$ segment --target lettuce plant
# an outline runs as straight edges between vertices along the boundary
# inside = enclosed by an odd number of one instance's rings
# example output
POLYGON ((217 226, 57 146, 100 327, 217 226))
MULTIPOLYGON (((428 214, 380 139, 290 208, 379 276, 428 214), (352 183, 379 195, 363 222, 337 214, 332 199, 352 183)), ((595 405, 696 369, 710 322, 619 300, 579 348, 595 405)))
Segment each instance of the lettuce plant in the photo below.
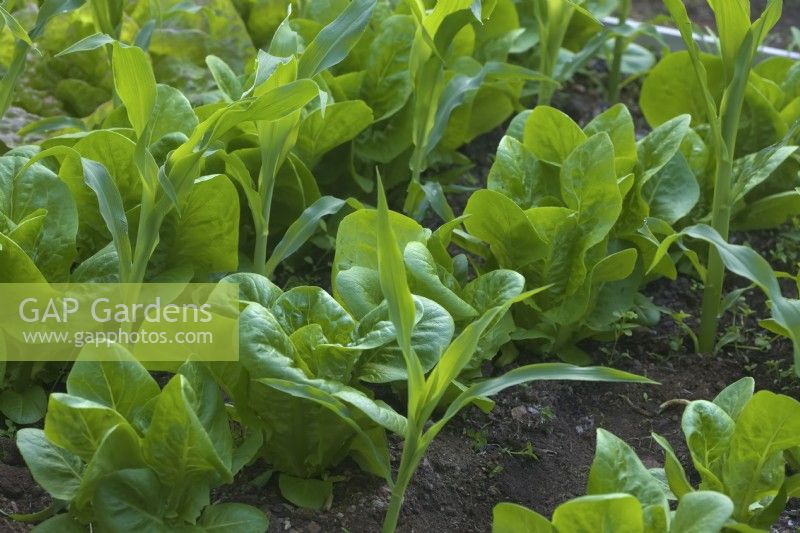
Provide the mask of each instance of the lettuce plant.
MULTIPOLYGON (((710 490, 725 494, 733 504, 732 522, 731 527, 766 531, 777 520, 789 498, 800 496, 800 477, 787 475, 786 470, 788 453, 800 447, 800 402, 787 396, 765 391, 754 392, 754 379, 743 378, 725 389, 711 402, 700 400, 689 403, 683 415, 681 424, 694 466, 700 477, 700 490, 710 490)), ((653 436, 666 452, 665 473, 671 491, 680 500, 695 492, 686 474, 666 440, 657 435, 653 436)))
POLYGON ((258 509, 242 504, 210 504, 210 489, 233 481, 234 474, 251 459, 261 442, 261 433, 253 433, 237 446, 234 440, 221 395, 210 374, 199 365, 188 363, 161 389, 145 368, 117 347, 118 360, 103 362, 78 361, 67 378, 67 392, 51 394, 43 430, 28 427, 17 433, 17 444, 35 479, 55 499, 54 512, 66 507, 68 513, 54 516, 38 527, 43 531, 138 530, 163 531, 192 526, 201 531, 212 531, 226 524, 238 531, 265 531, 268 519, 258 509))
MULTIPOLYGON (((277 120, 300 109, 318 94, 317 86, 311 80, 299 80, 229 104, 208 109, 201 122, 178 90, 156 84, 146 54, 140 49, 113 42, 114 81, 128 119, 119 114, 113 117, 136 141, 131 140, 122 133, 108 129, 78 135, 78 143, 72 135, 52 139, 25 166, 53 155, 62 158, 61 175, 76 176, 70 180, 74 197, 79 199, 83 226, 89 233, 106 226, 97 240, 111 239, 113 248, 91 251, 96 254, 116 253, 119 279, 124 282, 139 282, 146 278, 152 260, 169 269, 180 269, 189 276, 236 269, 238 241, 238 194, 225 175, 200 175, 207 152, 243 121, 277 120), (127 213, 134 208, 138 223, 135 240, 130 239, 127 213), (115 154, 103 151, 103 142, 112 143, 123 151, 115 154), (216 248, 208 249, 206 244, 213 235, 219 235, 216 248)), ((109 264, 99 259, 95 263, 109 264)))
MULTIPOLYGON (((378 305, 362 317, 354 318, 320 287, 297 287, 284 292, 265 278, 254 274, 233 274, 221 282, 239 283, 241 300, 245 306, 240 318, 240 361, 236 363, 216 363, 209 365, 217 380, 232 399, 237 418, 251 430, 265 432, 262 455, 280 474, 279 483, 284 496, 300 505, 321 508, 331 495, 333 482, 319 479, 349 454, 366 470, 386 478, 389 474, 389 458, 385 430, 404 434, 405 419, 362 387, 359 382, 387 382, 405 378, 405 369, 395 341, 396 331, 388 318, 386 305, 378 305)), ((418 297, 414 303, 421 319, 415 326, 411 341, 427 370, 435 364, 453 335, 453 322, 445 310, 430 300, 418 297)))
MULTIPOLYGON (((454 322, 458 333, 483 314, 509 300, 517 297, 523 292, 525 280, 518 272, 503 269, 493 270, 470 280, 466 256, 462 254, 452 258, 447 251, 454 229, 460 221, 456 220, 433 231, 425 229, 412 219, 398 213, 390 212, 390 221, 398 246, 403 252, 403 261, 409 287, 413 294, 432 300, 447 310, 454 322)), ((354 212, 343 219, 338 229, 332 273, 333 294, 352 315, 361 319, 383 303, 377 260, 377 211, 364 209, 354 212)), ((501 348, 510 341, 511 334, 517 329, 509 312, 504 312, 490 325, 482 336, 470 361, 465 365, 461 377, 468 380, 477 376, 482 363, 493 358, 501 348)))
POLYGON ((630 113, 620 104, 599 115, 582 129, 562 112, 542 105, 517 117, 502 140, 489 175, 487 189, 475 192, 466 205, 464 224, 470 236, 457 241, 488 261, 483 269, 502 268, 513 269, 525 275, 528 287, 550 286, 533 302, 515 307, 516 324, 527 331, 519 337, 535 340, 543 351, 566 357, 583 358, 574 343, 585 337, 611 332, 626 312, 638 307, 640 318, 646 318, 649 305, 635 293, 644 280, 642 268, 636 268, 639 252, 646 258, 654 253, 658 244, 641 237, 638 230, 645 217, 657 218, 669 224, 688 214, 698 198, 697 184, 679 149, 689 130, 687 117, 678 117, 658 128, 637 143, 630 113), (473 237, 489 246, 476 246, 473 237))
POLYGON ((645 523, 642 502, 634 495, 623 493, 595 494, 576 498, 557 506, 550 520, 532 510, 513 503, 499 503, 493 510, 492 533, 564 533, 582 531, 595 531, 599 524, 611 531, 624 531, 634 533, 652 532, 657 533, 681 533, 686 532, 721 533, 732 510, 730 499, 719 493, 711 491, 698 491, 689 494, 681 500, 669 521, 655 526, 645 523))
POLYGON ((688 403, 681 424, 693 464, 699 475, 699 488, 693 488, 684 469, 667 440, 654 433, 653 438, 665 451, 664 469, 647 469, 632 449, 624 441, 604 430, 598 428, 596 454, 590 470, 586 496, 577 498, 559 506, 550 521, 535 512, 513 504, 499 504, 494 511, 494 533, 500 533, 592 530, 600 522, 614 530, 668 532, 700 531, 707 533, 726 531, 768 531, 783 510, 789 498, 800 496, 800 474, 786 475, 787 462, 800 443, 800 403, 789 397, 762 390, 754 394, 753 378, 743 378, 724 389, 713 401, 697 400, 688 403), (676 510, 672 513, 667 502, 677 500, 676 510))
MULTIPOLYGON (((644 92, 642 98, 651 121, 673 113, 677 102, 680 108, 683 99, 676 95, 687 94, 692 97, 685 101, 691 106, 692 114, 708 124, 708 143, 711 147, 713 175, 709 182, 714 193, 711 208, 711 224, 724 239, 728 238, 733 203, 734 163, 739 138, 748 143, 750 135, 740 135, 740 128, 764 123, 764 112, 773 107, 762 100, 776 96, 773 83, 751 75, 758 48, 781 15, 782 0, 770 0, 762 14, 755 22, 751 22, 750 3, 745 1, 724 2, 713 0, 708 2, 715 14, 719 39, 719 56, 713 57, 701 54, 692 32, 692 25, 682 0, 666 0, 666 5, 679 29, 688 50, 666 56, 660 68, 656 67, 651 83, 652 93, 644 92), (693 82, 678 89, 677 94, 659 82, 665 70, 675 71, 676 66, 682 73, 690 68, 693 73, 693 82), (748 107, 749 113, 743 114, 750 94, 749 102, 762 102, 748 107)), ((708 352, 713 348, 719 316, 724 272, 722 259, 713 247, 709 252, 699 336, 699 350, 708 352)), ((781 127, 781 118, 767 112, 767 128, 781 127)))
POLYGON ((414 299, 408 285, 403 258, 394 233, 382 185, 379 179, 378 186, 377 240, 377 259, 380 285, 403 357, 407 378, 407 422, 403 434, 403 451, 396 478, 390 480, 392 495, 382 530, 387 533, 395 532, 406 489, 432 441, 450 420, 469 404, 518 384, 545 379, 604 381, 649 382, 645 378, 603 367, 578 367, 556 363, 535 364, 519 367, 500 376, 482 381, 466 388, 452 400, 440 418, 428 427, 433 414, 457 377, 471 360, 479 341, 490 324, 505 312, 512 303, 525 300, 537 291, 529 291, 492 308, 470 324, 456 337, 429 372, 413 344, 413 330, 418 318, 414 299))

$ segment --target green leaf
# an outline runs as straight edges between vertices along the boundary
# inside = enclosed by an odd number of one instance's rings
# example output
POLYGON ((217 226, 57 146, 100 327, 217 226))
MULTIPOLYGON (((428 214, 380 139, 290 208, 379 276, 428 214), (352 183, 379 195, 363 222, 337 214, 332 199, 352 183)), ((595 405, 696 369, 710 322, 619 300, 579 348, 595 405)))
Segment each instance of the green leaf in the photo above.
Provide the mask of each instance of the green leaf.
MULTIPOLYGON (((151 422, 143 442, 143 453, 147 462, 172 489, 168 499, 170 507, 183 510, 194 498, 192 492, 202 492, 206 503, 208 498, 207 490, 211 481, 218 479, 229 482, 233 479, 229 467, 219 455, 209 433, 202 423, 193 405, 195 394, 184 375, 179 374, 172 378, 156 401, 151 422)), ((190 519, 194 509, 186 509, 190 514, 185 518, 190 519)), ((213 409, 213 404, 208 407, 213 409)))
POLYGON ((477 311, 443 283, 438 274, 438 266, 432 254, 421 242, 410 242, 406 247, 403 254, 405 264, 410 282, 409 286, 413 293, 432 299, 444 307, 456 321, 466 319, 478 315, 477 311))
POLYGON ((271 310, 285 332, 290 335, 300 329, 311 324, 316 324, 320 326, 327 342, 341 344, 348 344, 356 327, 356 321, 321 287, 301 286, 285 292, 276 300, 271 310))
MULTIPOLYGON (((336 382, 316 380, 312 385, 304 380, 290 381, 282 379, 261 378, 258 382, 287 395, 294 401, 291 407, 296 414, 305 413, 303 417, 309 417, 309 401, 320 411, 311 410, 311 416, 320 432, 309 431, 307 426, 296 426, 305 433, 303 438, 292 438, 287 442, 284 438, 282 444, 291 446, 290 459, 301 462, 300 467, 278 463, 272 459, 274 450, 270 450, 269 456, 273 463, 287 469, 287 473, 303 472, 307 475, 316 475, 339 462, 351 446, 350 439, 357 434, 366 446, 372 462, 378 469, 381 476, 390 480, 390 463, 385 441, 380 450, 362 427, 358 417, 360 412, 379 425, 383 425, 400 434, 405 430, 405 420, 390 408, 369 399, 361 392, 336 382), (309 461, 308 451, 314 455, 314 461, 309 461), (299 402, 295 399, 308 400, 299 402)), ((272 445, 279 436, 273 435, 267 446, 272 445)))
POLYGON ((164 522, 165 501, 163 488, 154 472, 148 469, 125 469, 110 475, 99 487, 94 502, 94 511, 99 526, 109 531, 131 530, 152 533, 167 533, 173 529, 164 522))
POLYGON ((415 26, 413 17, 408 15, 393 15, 382 22, 379 31, 370 45, 360 95, 372 109, 377 121, 386 119, 396 114, 405 105, 412 93, 413 87, 408 66, 409 58, 414 38, 415 26))
POLYGON ((618 177, 631 171, 638 158, 634 126, 632 117, 626 106, 618 103, 595 117, 582 129, 588 138, 603 131, 608 134, 614 147, 615 166, 618 177))
POLYGON ((750 15, 750 3, 745 0, 722 1, 718 0, 709 0, 708 2, 715 15, 717 30, 720 41, 721 53, 727 73, 727 79, 731 79, 736 68, 737 58, 746 35, 751 26, 750 15))
POLYGON ((681 498, 670 527, 671 533, 715 533, 721 531, 733 513, 733 503, 726 495, 710 491, 700 491, 687 494, 681 498))
POLYGON ((0 15, 14 37, 33 47, 33 43, 28 34, 22 26, 13 15, 10 14, 4 7, 0 6, 0 15))
POLYGON ((283 496, 292 503, 300 507, 309 509, 320 510, 324 508, 328 501, 332 498, 333 492, 333 483, 327 480, 307 479, 281 474, 279 477, 279 488, 283 496))
POLYGON ((244 302, 253 302, 258 303, 265 308, 271 308, 277 299, 282 293, 281 289, 274 284, 267 278, 258 274, 248 273, 238 273, 227 276, 220 281, 220 283, 233 283, 238 284, 239 292, 239 299, 244 302))
POLYGON ((55 445, 75 454, 88 463, 103 440, 107 432, 117 425, 128 425, 127 421, 116 411, 100 404, 82 398, 61 393, 52 393, 49 398, 47 414, 45 420, 44 432, 47 439, 55 445))
MULTIPOLYGON (((358 361, 357 370, 359 379, 374 383, 407 380, 408 376, 404 357, 396 330, 396 325, 390 318, 390 310, 386 304, 382 304, 368 313, 359 324, 360 344, 367 349, 358 361)), ((415 307, 415 319, 410 340, 410 347, 422 371, 426 372, 433 368, 450 342, 455 329, 453 320, 446 310, 435 302, 426 298, 414 296, 413 299, 415 307)))
POLYGON ((85 182, 94 192, 98 201, 101 215, 112 236, 113 241, 119 260, 120 276, 121 280, 126 281, 132 264, 132 257, 131 244, 128 232, 128 222, 119 189, 104 166, 94 161, 82 158, 81 162, 85 182))
POLYGON ((744 377, 735 382, 724 389, 714 398, 713 403, 722 408, 731 418, 735 423, 742 411, 753 396, 755 385, 755 380, 751 377, 744 377))
MULTIPOLYGON (((52 282, 65 282, 76 256, 76 239, 78 227, 78 211, 69 189, 59 177, 42 164, 36 163, 23 171, 23 167, 29 162, 25 158, 17 156, 0 157, 0 211, 14 223, 19 224, 34 213, 46 215, 41 223, 41 231, 30 247, 20 246, 29 253, 31 258, 41 272, 52 282)), ((5 235, 22 246, 18 236, 9 234, 5 235)), ((11 274, 12 270, 2 270, 11 274)))
POLYGON ((324 27, 308 45, 301 56, 298 66, 298 76, 302 78, 311 78, 339 63, 346 57, 361 37, 372 15, 377 0, 353 0, 348 5, 331 23, 324 27))
POLYGON ((199 145, 206 147, 243 122, 274 121, 288 116, 301 109, 319 95, 319 87, 312 80, 297 80, 265 91, 257 96, 234 102, 227 107, 219 110, 202 122, 195 130, 187 146, 199 145))
POLYGON ((521 269, 542 256, 545 251, 545 245, 534 229, 528 217, 513 201, 501 193, 489 190, 478 190, 470 197, 464 212, 469 217, 465 219, 464 224, 469 233, 488 243, 500 266, 504 268, 521 269))
POLYGON ((669 508, 666 496, 660 484, 646 468, 636 454, 624 441, 604 430, 598 428, 596 452, 589 474, 587 493, 591 495, 599 495, 613 493, 625 493, 633 496, 640 502, 645 526, 656 531, 666 527, 669 508))
POLYGON ((198 179, 183 202, 180 215, 176 212, 171 212, 164 222, 161 231, 159 248, 156 253, 164 264, 174 267, 180 265, 192 266, 197 273, 223 272, 236 270, 238 263, 239 214, 238 195, 236 189, 227 177, 222 174, 198 179))
POLYGON ((281 262, 294 253, 311 237, 318 228, 322 219, 327 216, 337 213, 347 202, 331 196, 323 196, 305 209, 301 215, 288 229, 281 240, 272 251, 266 265, 266 272, 269 276, 281 262))
POLYGON ((567 207, 576 211, 578 217, 577 226, 581 228, 583 233, 582 247, 588 248, 600 242, 608 233, 614 225, 622 209, 622 199, 616 179, 614 167, 613 146, 608 135, 603 132, 590 138, 567 156, 563 162, 561 177, 562 196, 567 207))
POLYGON ((224 60, 214 55, 208 55, 205 60, 208 67, 217 86, 224 96, 226 101, 231 102, 235 101, 241 98, 243 90, 241 83, 236 75, 224 60))
POLYGON ((138 136, 141 136, 153 113, 156 101, 157 93, 156 82, 146 53, 140 48, 133 46, 125 46, 117 42, 113 43, 112 65, 116 92, 125 106, 131 123, 138 136))
POLYGON ((35 533, 86 533, 87 529, 84 525, 79 522, 69 513, 63 513, 52 517, 34 527, 31 531, 35 533))
POLYGON ((773 330, 778 330, 781 334, 789 336, 793 343, 794 348, 795 368, 800 368, 800 300, 783 298, 777 277, 768 262, 755 251, 746 246, 728 244, 712 227, 701 224, 684 229, 683 234, 702 240, 711 244, 717 249, 723 262, 728 270, 751 281, 764 291, 771 301, 772 320, 773 330))
MULTIPOLYGON (((412 391, 420 392, 424 384, 424 371, 420 361, 412 350, 412 338, 416 315, 415 305, 408 286, 404 263, 391 222, 382 183, 379 177, 378 182, 377 242, 377 264, 381 288, 387 302, 389 316, 395 327, 398 342, 406 364, 408 385, 412 391)), ((416 411, 418 405, 408 405, 409 413, 416 411)), ((409 398, 416 398, 415 394, 410 394, 409 398)))
POLYGON ((444 136, 452 115, 458 108, 468 102, 488 79, 536 80, 543 77, 536 72, 519 66, 496 62, 487 62, 476 74, 457 74, 448 81, 442 91, 436 106, 433 123, 427 132, 424 153, 426 157, 437 147, 444 136))
POLYGON ((749 204, 744 211, 739 215, 734 223, 735 228, 743 231, 778 228, 792 217, 800 214, 800 193, 793 191, 778 193, 761 198, 749 204))
POLYGON ((770 146, 754 154, 749 154, 735 162, 732 196, 735 202, 742 201, 749 192, 765 181, 793 154, 797 151, 797 146, 770 146))
POLYGON ((95 33, 78 41, 57 53, 54 57, 60 57, 69 54, 86 51, 94 50, 108 44, 116 42, 115 39, 103 33, 95 33))
POLYGON ((69 394, 89 400, 113 409, 132 423, 141 408, 160 393, 158 385, 145 368, 122 349, 116 345, 110 350, 119 355, 119 360, 109 361, 92 361, 89 353, 95 349, 91 346, 83 349, 78 361, 74 364, 67 379, 67 390, 69 394), (79 360, 85 358, 91 360, 79 360))
POLYGON ((700 199, 700 189, 694 174, 683 156, 679 152, 650 179, 644 183, 642 191, 645 201, 650 207, 650 216, 663 220, 669 224, 673 224, 690 213, 700 199))
POLYGON ((554 108, 546 106, 537 106, 530 115, 525 124, 524 145, 539 159, 559 166, 576 148, 587 140, 587 136, 574 121, 562 112, 554 108))
POLYGON ((262 533, 266 531, 269 523, 267 516, 260 510, 252 506, 239 503, 220 503, 206 507, 198 523, 206 533, 218 532, 249 533, 262 533))
POLYGON ((46 437, 42 430, 33 428, 24 428, 17 431, 16 444, 35 480, 41 486, 54 498, 69 501, 76 495, 81 482, 83 465, 78 457, 67 451, 52 444, 46 437))
POLYGON ((480 313, 486 312, 493 307, 504 304, 522 294, 525 284, 525 278, 516 271, 499 269, 482 275, 473 280, 466 285, 461 296, 480 313))
POLYGON ((760 287, 774 300, 780 297, 780 288, 774 273, 768 262, 762 258, 759 254, 747 246, 727 244, 715 230, 709 226, 700 224, 686 228, 683 233, 693 238, 701 239, 714 245, 717 249, 727 269, 738 275, 748 279, 760 287))
POLYGON ((637 145, 639 164, 642 170, 642 181, 646 181, 665 167, 674 157, 680 148, 683 141, 689 132, 691 117, 687 115, 680 115, 659 125, 643 139, 637 145))
MULTIPOLYGON (((337 231, 334 261, 332 271, 332 281, 334 285, 334 296, 340 300, 340 291, 336 284, 339 272, 344 271, 354 266, 364 267, 377 271, 378 267, 377 238, 377 211, 369 209, 362 209, 346 216, 341 222, 337 231)), ((416 221, 399 213, 389 212, 389 219, 392 231, 399 249, 404 250, 408 243, 413 241, 426 242, 430 232, 419 225, 416 221)))
POLYGON ((306 117, 301 124, 297 140, 298 155, 312 168, 320 159, 323 155, 340 145, 353 139, 373 122, 373 113, 369 106, 362 100, 349 100, 328 105, 324 110, 318 109, 306 117))
POLYGON ((722 462, 727 451, 734 428, 734 422, 723 409, 708 401, 700 400, 690 403, 684 412, 681 424, 694 465, 700 473, 703 481, 701 485, 701 489, 716 490, 721 491, 722 462))
POLYGON ((127 137, 116 131, 110 130, 96 130, 83 135, 71 148, 55 147, 43 152, 54 151, 53 156, 60 157, 59 151, 65 155, 60 168, 59 175, 69 188, 79 211, 78 247, 81 252, 91 253, 104 247, 110 241, 112 236, 107 227, 95 193, 86 183, 84 164, 81 158, 93 161, 102 165, 117 188, 125 211, 129 210, 141 202, 142 180, 136 165, 136 144, 127 137))
POLYGON ((158 141, 168 134, 178 132, 189 137, 198 124, 198 119, 194 112, 188 99, 179 90, 165 84, 158 84, 156 102, 153 109, 151 137, 152 141, 158 141))
POLYGON ((511 198, 522 210, 536 206, 549 194, 547 175, 544 166, 523 143, 508 135, 502 138, 498 147, 495 158, 488 174, 487 189, 495 190, 511 198))
POLYGON ((88 463, 83 473, 79 489, 72 503, 73 508, 79 512, 87 508, 93 499, 97 488, 107 476, 127 468, 142 468, 146 466, 142 456, 141 439, 133 428, 127 425, 116 425, 106 433, 92 458, 88 463))
POLYGON ((503 502, 496 505, 493 510, 492 533, 551 533, 554 531, 553 526, 546 518, 535 512, 517 504, 503 502))
POLYGON ((682 464, 677 457, 669 442, 663 437, 657 434, 653 433, 651 435, 658 445, 661 446, 665 453, 665 464, 664 469, 669 487, 673 494, 679 499, 690 493, 694 490, 689 481, 682 464))
POLYGON ((642 508, 638 500, 631 494, 610 494, 590 495, 574 499, 557 507, 553 515, 553 525, 556 531, 588 531, 608 533, 642 533, 646 531, 642 508))
POLYGON ((471 386, 454 399, 441 418, 427 432, 428 438, 432 439, 444 426, 447 422, 465 407, 477 399, 492 396, 508 388, 524 383, 541 380, 596 381, 643 383, 656 383, 646 378, 618 370, 602 367, 582 367, 561 363, 541 363, 518 367, 498 377, 488 379, 471 386))
POLYGON ((753 513, 750 505, 768 495, 774 495, 780 488, 783 483, 785 470, 783 452, 800 444, 800 402, 784 395, 778 395, 768 391, 758 391, 744 408, 736 421, 725 460, 725 467, 722 474, 727 493, 731 498, 735 506, 734 518, 743 522, 748 522, 753 513))
MULTIPOLYGON (((492 322, 506 310, 506 306, 493 308, 484 313, 480 318, 470 323, 449 346, 426 380, 422 405, 427 406, 432 411, 439 402, 451 384, 471 360, 481 337, 492 322)), ((427 412, 419 417, 424 420, 431 416, 432 412, 427 412)))
POLYGON ((47 395, 40 385, 29 385, 20 391, 10 388, 3 390, 0 394, 0 411, 10 420, 16 424, 26 425, 34 423, 40 420, 45 414, 47 407, 47 395))
MULTIPOLYGON (((671 119, 686 113, 701 123, 707 123, 709 119, 707 115, 709 101, 707 99, 702 85, 697 79, 697 75, 689 75, 695 72, 695 65, 689 51, 678 51, 666 55, 650 72, 643 83, 639 103, 647 122, 654 128, 671 119)), ((716 104, 721 98, 725 86, 722 61, 717 57, 706 54, 699 54, 697 66, 702 68, 709 92, 708 99, 715 105, 711 108, 716 111, 716 104)), ((685 9, 680 0, 666 0, 670 10, 679 5, 685 15, 685 9)), ((688 27, 686 31, 691 35, 692 27, 687 18, 688 27)))
POLYGON ((44 283, 47 281, 27 254, 13 241, 6 236, 0 233, 0 272, 2 272, 2 281, 6 283, 44 283))

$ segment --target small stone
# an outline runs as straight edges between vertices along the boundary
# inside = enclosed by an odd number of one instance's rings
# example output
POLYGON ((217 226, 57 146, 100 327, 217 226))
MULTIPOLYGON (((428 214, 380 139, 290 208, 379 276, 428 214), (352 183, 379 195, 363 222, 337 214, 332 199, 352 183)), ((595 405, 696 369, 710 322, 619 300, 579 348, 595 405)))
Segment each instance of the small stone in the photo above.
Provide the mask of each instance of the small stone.
POLYGON ((511 417, 515 420, 520 421, 525 420, 528 416, 528 409, 524 405, 519 405, 511 409, 511 417))
POLYGON ((313 521, 307 524, 306 531, 309 533, 320 533, 321 529, 321 525, 313 521))
POLYGON ((388 503, 380 498, 375 498, 371 503, 371 507, 376 511, 383 511, 388 507, 388 503))

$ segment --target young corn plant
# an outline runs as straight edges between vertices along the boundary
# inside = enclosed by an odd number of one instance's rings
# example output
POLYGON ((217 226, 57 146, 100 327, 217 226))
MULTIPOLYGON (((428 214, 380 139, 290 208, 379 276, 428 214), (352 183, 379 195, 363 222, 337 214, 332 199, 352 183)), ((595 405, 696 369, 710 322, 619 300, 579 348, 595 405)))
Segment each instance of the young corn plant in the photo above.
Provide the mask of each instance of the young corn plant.
MULTIPOLYGON (((614 103, 619 101, 621 82, 622 61, 627 43, 623 35, 618 35, 614 40, 614 46, 612 63, 609 71, 608 90, 609 102, 614 103)), ((626 24, 631 9, 631 0, 621 0, 618 12, 619 14, 619 26, 626 24)))
POLYGON ((427 14, 420 0, 408 0, 417 25, 415 37, 409 60, 409 67, 414 88, 412 139, 413 149, 409 164, 412 175, 403 211, 420 220, 428 204, 445 220, 452 220, 453 213, 443 200, 444 194, 441 185, 436 182, 422 183, 422 175, 428 168, 432 154, 443 139, 450 119, 456 109, 470 101, 485 83, 492 80, 543 81, 543 76, 533 70, 499 61, 488 61, 482 65, 469 58, 459 57, 457 44, 463 31, 491 16, 492 2, 474 2, 470 0, 459 0, 455 2, 440 2, 427 14))
MULTIPOLYGON (((725 241, 728 237, 731 215, 731 191, 733 178, 736 143, 742 110, 751 70, 760 44, 780 17, 783 0, 770 0, 762 14, 755 22, 751 22, 749 1, 743 0, 728 1, 718 0, 707 0, 715 14, 725 86, 719 106, 710 90, 704 58, 693 36, 692 24, 682 0, 664 0, 666 5, 680 32, 690 58, 695 77, 703 92, 704 112, 709 126, 714 163, 713 192, 711 224, 725 241)), ((699 336, 699 347, 702 352, 712 352, 718 326, 723 286, 724 264, 717 250, 711 246, 709 250, 699 336)))
POLYGON ((588 10, 583 7, 584 1, 558 0, 534 0, 532 4, 533 12, 533 23, 538 34, 536 43, 537 69, 544 78, 539 83, 537 104, 542 105, 549 105, 561 81, 569 80, 575 72, 597 53, 609 36, 602 29, 602 25, 588 10), (578 50, 567 62, 563 61, 563 53, 567 47, 578 50))
MULTIPOLYGON (((293 57, 299 52, 298 36, 289 27, 288 17, 277 30, 265 59, 264 68, 270 68, 270 62, 275 70, 263 85, 255 88, 256 96, 283 84, 315 78, 347 57, 363 33, 371 17, 376 0, 354 0, 331 23, 323 28, 308 45, 296 62, 293 57)), ((260 121, 256 123, 261 153, 261 166, 258 179, 258 193, 261 211, 253 214, 258 229, 254 255, 254 267, 256 272, 267 276, 271 275, 282 255, 276 253, 268 261, 267 250, 272 203, 277 175, 297 141, 303 117, 302 110, 298 110, 278 120, 260 121)), ((344 201, 329 197, 324 197, 304 214, 309 221, 302 227, 314 227, 323 216, 335 212, 344 205, 344 201)), ((320 91, 320 112, 324 115, 328 94, 320 91)))
POLYGON ((795 373, 800 377, 800 300, 786 297, 782 293, 778 274, 774 272, 768 261, 748 246, 730 244, 713 228, 704 224, 698 224, 687 228, 670 236, 662 242, 654 256, 651 269, 665 256, 671 244, 677 240, 687 237, 706 243, 716 251, 724 265, 731 273, 744 278, 760 289, 769 300, 771 318, 758 322, 762 327, 776 334, 790 339, 793 345, 795 373))
POLYGON ((488 327, 506 312, 510 305, 533 296, 542 289, 529 291, 489 310, 464 329, 449 346, 427 376, 412 346, 411 336, 415 320, 415 305, 407 280, 403 256, 398 246, 390 221, 389 211, 382 183, 378 178, 377 254, 381 290, 387 302, 390 319, 396 330, 407 373, 407 418, 401 462, 392 485, 392 495, 383 526, 383 533, 392 533, 396 529, 406 490, 419 464, 433 440, 449 421, 464 408, 474 401, 496 394, 509 387, 536 380, 557 380, 615 381, 639 383, 653 383, 646 378, 603 367, 580 367, 559 363, 546 363, 523 366, 510 371, 506 374, 477 383, 467 388, 452 401, 441 417, 426 429, 428 423, 451 385, 471 359, 482 336, 488 327))

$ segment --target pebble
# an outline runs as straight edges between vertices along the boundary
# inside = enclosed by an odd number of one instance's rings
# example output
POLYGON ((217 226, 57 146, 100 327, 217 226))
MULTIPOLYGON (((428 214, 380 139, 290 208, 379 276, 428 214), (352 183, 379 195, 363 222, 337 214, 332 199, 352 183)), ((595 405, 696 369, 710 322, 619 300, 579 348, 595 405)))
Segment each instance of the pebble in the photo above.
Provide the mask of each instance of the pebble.
POLYGON ((388 506, 387 502, 379 498, 375 498, 371 503, 371 507, 376 511, 381 511, 385 510, 388 506))
POLYGON ((519 405, 511 409, 511 417, 515 420, 520 421, 525 420, 528 416, 528 409, 524 405, 519 405))

